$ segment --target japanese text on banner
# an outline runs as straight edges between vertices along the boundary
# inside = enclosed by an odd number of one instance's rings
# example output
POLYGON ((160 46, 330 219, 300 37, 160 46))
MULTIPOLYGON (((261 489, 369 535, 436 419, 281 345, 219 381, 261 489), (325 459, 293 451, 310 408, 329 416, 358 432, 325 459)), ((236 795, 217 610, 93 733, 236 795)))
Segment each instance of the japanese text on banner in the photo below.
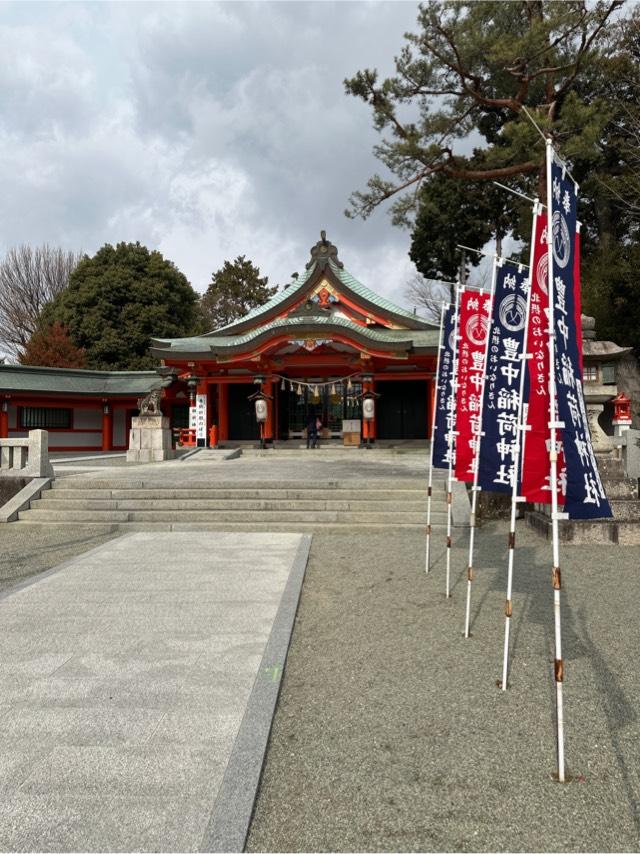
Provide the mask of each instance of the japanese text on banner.
POLYGON ((464 291, 460 298, 458 369, 456 403, 456 446, 455 475, 457 480, 471 482, 474 478, 474 469, 480 429, 481 394, 485 368, 485 351, 490 322, 491 296, 472 291, 464 291))
POLYGON ((582 386, 582 372, 576 316, 580 297, 576 271, 579 267, 577 232, 577 196, 576 187, 561 163, 554 158, 551 164, 551 231, 553 267, 553 314, 555 337, 555 371, 559 420, 564 425, 561 430, 566 465, 567 481, 564 510, 573 518, 606 518, 612 515, 599 474, 590 436, 582 386))
POLYGON ((453 369, 455 349, 455 307, 451 306, 444 312, 442 339, 440 354, 440 358, 436 380, 435 414, 433 442, 433 466, 437 468, 448 468, 450 460, 454 462, 455 446, 455 408, 453 399, 454 387, 453 369))
POLYGON ((516 476, 515 467, 516 448, 521 400, 521 374, 524 369, 522 358, 527 311, 527 299, 529 287, 529 272, 524 268, 506 264, 497 268, 488 352, 487 371, 484 389, 482 427, 483 435, 480 447, 478 481, 483 490, 510 493, 516 476))

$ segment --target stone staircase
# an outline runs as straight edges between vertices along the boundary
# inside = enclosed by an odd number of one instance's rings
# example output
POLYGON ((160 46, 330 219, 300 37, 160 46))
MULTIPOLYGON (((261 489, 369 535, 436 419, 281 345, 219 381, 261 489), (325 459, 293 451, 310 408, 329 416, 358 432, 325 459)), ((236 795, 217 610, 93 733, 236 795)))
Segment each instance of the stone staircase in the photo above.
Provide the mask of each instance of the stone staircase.
MULTIPOLYGON (((19 513, 18 524, 87 525, 93 529, 127 531, 152 530, 243 530, 260 531, 377 530, 393 529, 424 530, 426 521, 426 483, 420 479, 337 480, 308 483, 298 481, 191 480, 187 487, 155 480, 147 482, 120 478, 105 479, 74 477, 63 477, 53 482, 52 487, 31 503, 30 508, 19 513)), ((439 472, 433 489, 432 522, 433 526, 444 526, 446 519, 446 500, 443 477, 439 472)))

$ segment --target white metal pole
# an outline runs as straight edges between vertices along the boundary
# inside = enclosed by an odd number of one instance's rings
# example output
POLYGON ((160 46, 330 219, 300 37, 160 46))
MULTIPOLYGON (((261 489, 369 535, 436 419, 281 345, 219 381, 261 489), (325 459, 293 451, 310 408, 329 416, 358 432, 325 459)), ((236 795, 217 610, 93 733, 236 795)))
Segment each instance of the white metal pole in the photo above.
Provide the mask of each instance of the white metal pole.
POLYGON ((465 625, 464 637, 469 639, 470 633, 471 590, 473 575, 473 563, 476 520, 479 473, 479 459, 482 434, 484 389, 487 370, 487 362, 489 351, 493 303, 498 266, 502 266, 501 259, 494 259, 489 298, 489 309, 482 378, 479 393, 479 410, 478 429, 473 456, 473 475, 470 517, 469 551, 467 573, 467 587, 465 625))
POLYGON ((560 425, 557 418, 555 364, 555 332, 553 258, 552 243, 553 239, 552 166, 553 151, 551 138, 546 140, 547 226, 548 282, 549 312, 548 316, 549 372, 549 394, 550 464, 552 523, 552 582, 554 597, 555 654, 554 661, 554 675, 556 690, 557 745, 558 781, 565 782, 563 699, 563 665, 561 641, 561 605, 560 601, 561 579, 559 552, 557 468, 558 449, 557 444, 557 430, 560 425))
POLYGON ((431 521, 432 490, 433 484, 433 466, 434 446, 436 423, 436 415, 438 399, 438 385, 443 343, 444 319, 446 311, 449 307, 449 304, 443 303, 441 308, 440 331, 435 380, 436 386, 435 391, 435 395, 432 395, 433 405, 431 432, 430 453, 428 483, 427 498, 426 552, 425 573, 428 574, 430 569, 431 521))
POLYGON ((513 461, 513 477, 510 522, 508 545, 508 567, 507 590, 505 605, 505 624, 502 677, 500 687, 504 691, 508 688, 508 672, 510 625, 512 614, 512 588, 515 551, 517 505, 519 501, 518 488, 520 477, 520 461, 524 451, 524 442, 526 425, 525 421, 524 394, 528 355, 528 328, 535 271, 533 266, 536 243, 537 220, 540 213, 540 207, 539 200, 535 199, 533 207, 533 220, 530 252, 529 283, 526 304, 524 333, 521 358, 521 369, 519 389, 519 396, 520 400, 517 423, 513 461))
POLYGON ((465 288, 463 285, 456 288, 455 301, 453 363, 451 377, 451 393, 449 397, 449 421, 448 440, 449 458, 447 488, 447 523, 445 592, 446 598, 450 598, 450 582, 452 535, 452 499, 453 463, 456 431, 454 429, 454 418, 456 407, 456 399, 458 380, 458 353, 460 294, 464 293, 465 288))

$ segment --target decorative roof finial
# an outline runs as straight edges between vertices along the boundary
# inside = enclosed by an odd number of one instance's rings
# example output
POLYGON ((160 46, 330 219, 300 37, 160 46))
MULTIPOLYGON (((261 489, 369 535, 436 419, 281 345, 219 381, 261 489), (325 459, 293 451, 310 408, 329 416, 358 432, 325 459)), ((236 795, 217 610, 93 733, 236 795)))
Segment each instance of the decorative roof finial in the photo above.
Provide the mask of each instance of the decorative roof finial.
POLYGON ((319 269, 324 269, 328 264, 330 260, 341 269, 345 266, 338 260, 338 251, 336 246, 326 239, 326 230, 321 230, 320 235, 321 239, 310 249, 311 259, 306 265, 306 269, 310 269, 315 263, 319 269))

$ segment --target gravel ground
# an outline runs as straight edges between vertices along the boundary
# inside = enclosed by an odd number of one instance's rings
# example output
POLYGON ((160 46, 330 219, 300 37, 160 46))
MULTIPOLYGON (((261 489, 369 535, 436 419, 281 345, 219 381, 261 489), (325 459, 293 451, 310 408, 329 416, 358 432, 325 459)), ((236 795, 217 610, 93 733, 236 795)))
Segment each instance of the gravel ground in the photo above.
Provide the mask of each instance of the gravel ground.
POLYGON ((0 592, 25 578, 49 569, 114 537, 119 534, 94 534, 86 527, 76 529, 70 526, 61 529, 54 526, 34 525, 5 524, 0 526, 0 592))
POLYGON ((413 534, 400 537, 315 535, 248 844, 249 851, 347 851, 352 850, 445 851, 637 851, 640 847, 640 745, 637 712, 640 696, 636 659, 640 641, 636 611, 640 547, 567 547, 562 551, 565 678, 566 753, 573 782, 561 785, 552 781, 555 762, 552 601, 549 546, 524 527, 518 534, 513 630, 515 649, 510 689, 505 695, 495 687, 501 671, 506 553, 505 525, 494 523, 479 530, 473 597, 473 638, 463 639, 467 533, 456 542, 453 598, 445 601, 443 556, 428 578, 422 574, 423 538, 413 534))

